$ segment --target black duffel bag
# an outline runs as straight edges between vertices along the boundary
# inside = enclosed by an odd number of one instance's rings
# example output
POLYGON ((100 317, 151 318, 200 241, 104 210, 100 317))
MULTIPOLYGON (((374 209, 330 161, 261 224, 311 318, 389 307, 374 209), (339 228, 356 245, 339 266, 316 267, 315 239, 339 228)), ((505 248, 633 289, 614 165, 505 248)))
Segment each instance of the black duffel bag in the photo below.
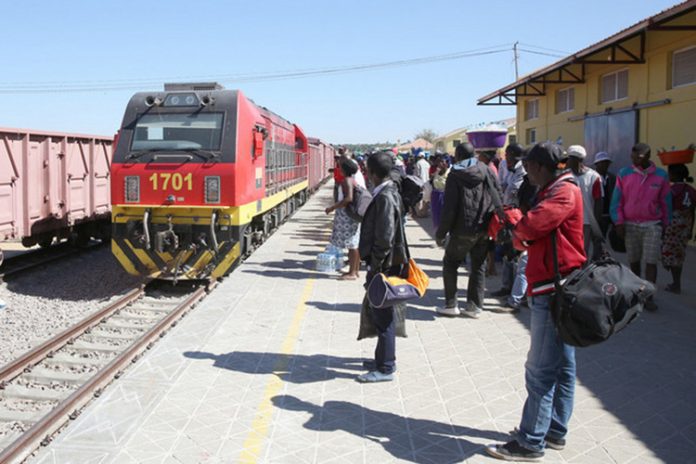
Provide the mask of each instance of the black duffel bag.
POLYGON ((567 344, 580 347, 588 346, 602 342, 625 327, 641 313, 645 303, 656 292, 653 284, 638 277, 626 266, 607 255, 588 263, 584 267, 573 271, 561 284, 561 277, 558 268, 558 255, 556 247, 556 231, 552 235, 552 241, 555 277, 556 294, 551 306, 555 324, 562 340, 567 344))

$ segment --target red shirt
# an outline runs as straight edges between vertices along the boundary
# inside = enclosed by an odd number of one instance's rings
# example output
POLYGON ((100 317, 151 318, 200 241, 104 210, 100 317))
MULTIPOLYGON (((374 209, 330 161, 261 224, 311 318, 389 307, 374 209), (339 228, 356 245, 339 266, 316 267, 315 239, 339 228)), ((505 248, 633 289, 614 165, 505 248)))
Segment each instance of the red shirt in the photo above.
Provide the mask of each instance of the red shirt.
POLYGON ((572 174, 566 172, 560 176, 539 192, 537 205, 529 211, 517 224, 513 232, 514 246, 519 249, 528 251, 528 262, 526 274, 529 283, 528 295, 537 295, 554 292, 554 270, 551 234, 556 229, 559 270, 562 276, 566 276, 574 270, 583 266, 586 261, 583 230, 583 204, 582 195, 579 188, 574 182, 572 174))
POLYGON ((333 177, 336 184, 338 184, 342 183, 345 177, 344 176, 341 170, 338 162, 335 162, 335 164, 333 172, 333 177))

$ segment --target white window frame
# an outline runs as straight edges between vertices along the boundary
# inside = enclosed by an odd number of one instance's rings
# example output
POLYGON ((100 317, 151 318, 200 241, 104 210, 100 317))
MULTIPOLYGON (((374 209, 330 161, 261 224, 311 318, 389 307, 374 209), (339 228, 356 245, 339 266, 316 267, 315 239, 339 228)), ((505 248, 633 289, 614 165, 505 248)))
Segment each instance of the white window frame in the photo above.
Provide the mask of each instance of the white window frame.
MULTIPOLYGON (((575 95, 574 86, 571 86, 563 88, 557 90, 556 93, 554 102, 556 107, 556 114, 566 113, 575 111, 575 95), (566 92, 571 90, 573 91, 573 104, 572 108, 568 108, 562 111, 558 111, 558 97, 561 92, 566 92)), ((566 103, 568 103, 568 98, 566 93, 566 103)))
POLYGON ((599 87, 600 97, 600 103, 605 104, 624 100, 628 99, 629 91, 629 79, 630 77, 629 68, 626 67, 609 73, 604 74, 600 76, 600 83, 599 87), (618 74, 625 71, 627 74, 627 93, 625 97, 617 98, 609 100, 604 101, 602 100, 603 82, 604 78, 611 75, 617 75, 615 87, 615 95, 618 95, 618 74))
POLYGON ((526 131, 525 136, 527 140, 526 141, 528 145, 536 143, 537 136, 537 132, 536 128, 527 128, 526 131), (531 135, 533 134, 534 135, 533 139, 533 141, 531 135))
POLYGON ((674 55, 680 53, 688 51, 692 49, 696 48, 696 45, 692 45, 681 49, 675 50, 672 52, 671 61, 672 61, 671 66, 671 87, 672 89, 676 88, 680 88, 690 86, 696 84, 696 80, 688 83, 676 85, 674 84, 675 70, 675 62, 674 55))
POLYGON ((524 109, 525 115, 525 121, 534 120, 539 119, 539 98, 533 98, 535 99, 530 99, 525 101, 525 105, 524 109), (536 103, 536 114, 530 117, 528 117, 527 113, 527 109, 530 104, 533 104, 531 103, 536 103))

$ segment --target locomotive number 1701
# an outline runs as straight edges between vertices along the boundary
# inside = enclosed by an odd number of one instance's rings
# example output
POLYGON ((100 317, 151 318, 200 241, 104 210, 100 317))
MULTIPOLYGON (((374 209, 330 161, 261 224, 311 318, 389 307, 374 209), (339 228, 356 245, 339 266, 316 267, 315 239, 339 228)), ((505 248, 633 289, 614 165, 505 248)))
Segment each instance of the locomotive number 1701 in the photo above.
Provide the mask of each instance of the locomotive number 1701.
POLYGON ((180 173, 154 173, 149 178, 153 191, 162 190, 166 190, 170 188, 176 191, 181 191, 185 186, 188 191, 192 191, 192 174, 189 173, 184 176, 180 173))

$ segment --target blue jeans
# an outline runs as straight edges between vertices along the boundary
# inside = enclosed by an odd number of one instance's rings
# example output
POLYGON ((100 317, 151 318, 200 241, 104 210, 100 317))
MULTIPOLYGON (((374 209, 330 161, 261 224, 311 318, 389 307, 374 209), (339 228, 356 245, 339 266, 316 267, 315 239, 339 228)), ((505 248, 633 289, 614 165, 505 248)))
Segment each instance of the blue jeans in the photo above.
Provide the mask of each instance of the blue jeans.
POLYGON ((509 300, 512 304, 519 305, 527 292, 527 284, 526 271, 528 259, 528 253, 525 251, 518 257, 516 270, 509 300))
POLYGON ((557 439, 565 437, 569 420, 572 413, 574 396, 576 367, 574 347, 563 343, 557 333, 550 310, 551 295, 542 295, 531 298, 531 344, 525 367, 525 379, 528 396, 524 406, 517 440, 521 446, 534 451, 542 451, 545 447, 545 439, 547 435, 557 439))

